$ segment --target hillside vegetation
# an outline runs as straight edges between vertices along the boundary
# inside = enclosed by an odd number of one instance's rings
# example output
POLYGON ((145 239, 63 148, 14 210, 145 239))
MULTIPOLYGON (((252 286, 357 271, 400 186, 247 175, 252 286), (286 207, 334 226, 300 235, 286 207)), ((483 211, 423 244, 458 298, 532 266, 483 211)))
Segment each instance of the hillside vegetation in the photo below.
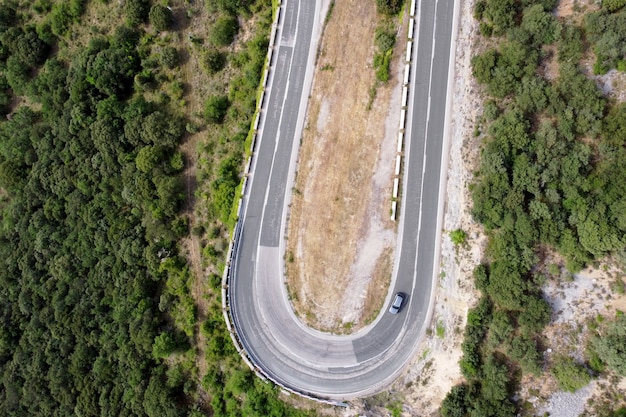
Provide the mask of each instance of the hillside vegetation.
MULTIPOLYGON (((582 58, 595 55, 595 73, 601 73, 616 67, 623 70, 624 54, 619 40, 626 25, 620 25, 626 12, 614 2, 587 16, 583 27, 557 18, 551 13, 557 2, 481 0, 476 3, 475 16, 479 21, 485 47, 472 60, 474 78, 483 86, 487 97, 476 134, 484 137, 479 168, 471 188, 474 218, 484 226, 489 237, 484 262, 474 272, 475 285, 483 293, 478 305, 469 311, 460 367, 467 381, 453 388, 442 404, 441 413, 445 416, 511 416, 522 410, 512 399, 524 374, 540 375, 544 370, 542 329, 551 319, 551 307, 542 297, 541 287, 549 275, 557 276, 561 266, 575 272, 590 263, 612 256, 623 259, 626 246, 626 169, 626 104, 608 101, 581 67, 582 58), (545 255, 559 253, 564 265, 546 266, 545 255)), ((599 371, 601 367, 577 363, 570 357, 553 361, 551 370, 563 389, 574 390, 589 382, 590 366, 599 371)), ((622 372, 626 358, 616 353, 625 346, 614 338, 605 341, 601 338, 593 342, 595 362, 622 372)), ((610 328, 615 336, 624 330, 620 321, 610 328)))
POLYGON ((207 277, 193 277, 181 246, 181 239, 188 239, 190 225, 203 246, 203 268, 219 273, 231 212, 265 57, 273 7, 265 1, 208 0, 206 4, 172 1, 170 5, 144 0, 110 1, 7 1, 0 4, 0 110, 5 118, 0 124, 0 311, 0 414, 7 416, 171 416, 194 415, 232 416, 305 415, 279 401, 277 389, 253 376, 234 350, 222 319, 218 275, 207 277), (190 159, 198 157, 197 212, 181 210, 187 198, 182 172, 190 159), (183 35, 182 31, 197 15, 205 17, 206 38, 183 35), (195 279, 201 280, 202 298, 210 308, 200 324, 195 295, 189 290, 195 279), (180 143, 193 140, 198 143, 198 156, 182 153, 180 143), (204 71, 194 81, 182 67, 197 63, 204 71), (203 111, 192 110, 194 102, 206 100, 203 111), (244 24, 250 39, 237 39, 244 24))

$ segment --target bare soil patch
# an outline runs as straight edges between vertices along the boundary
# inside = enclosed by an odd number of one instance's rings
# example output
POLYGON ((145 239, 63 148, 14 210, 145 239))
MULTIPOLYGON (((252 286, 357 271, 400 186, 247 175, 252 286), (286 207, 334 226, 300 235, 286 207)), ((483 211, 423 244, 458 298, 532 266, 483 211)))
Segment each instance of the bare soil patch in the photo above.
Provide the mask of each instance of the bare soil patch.
MULTIPOLYGON (((370 88, 376 82, 372 64, 374 53, 373 36, 378 20, 374 2, 348 0, 336 2, 322 38, 306 123, 299 155, 299 165, 290 214, 287 260, 288 286, 296 311, 310 326, 329 331, 343 332, 360 328, 375 316, 385 298, 391 273, 395 239, 395 224, 389 220, 389 212, 397 130, 400 110, 399 67, 394 65, 391 81, 379 88, 371 109, 367 109, 370 88)), ((398 42, 395 62, 399 62, 403 42, 398 42)))
POLYGON ((578 24, 581 24, 585 13, 598 10, 600 9, 601 3, 593 0, 560 0, 554 12, 557 18, 563 21, 571 21, 578 24))

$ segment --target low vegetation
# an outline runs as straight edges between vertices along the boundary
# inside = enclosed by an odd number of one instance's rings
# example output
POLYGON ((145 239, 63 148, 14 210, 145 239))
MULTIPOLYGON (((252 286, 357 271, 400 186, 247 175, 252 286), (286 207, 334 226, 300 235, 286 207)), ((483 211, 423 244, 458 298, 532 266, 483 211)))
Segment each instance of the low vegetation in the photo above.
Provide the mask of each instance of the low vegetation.
POLYGON ((376 7, 379 17, 378 24, 375 31, 374 37, 375 51, 373 59, 373 65, 376 77, 374 85, 370 88, 369 99, 366 109, 370 110, 380 85, 387 82, 390 77, 390 66, 396 42, 396 34, 398 30, 397 16, 401 9, 404 2, 403 0, 376 0, 376 7))

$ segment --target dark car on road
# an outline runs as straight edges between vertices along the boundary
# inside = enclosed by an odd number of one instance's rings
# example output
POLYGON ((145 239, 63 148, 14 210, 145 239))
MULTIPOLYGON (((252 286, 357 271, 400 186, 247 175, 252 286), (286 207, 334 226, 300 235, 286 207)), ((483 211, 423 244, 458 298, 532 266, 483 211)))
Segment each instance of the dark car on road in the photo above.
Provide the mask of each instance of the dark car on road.
POLYGON ((402 307, 406 299, 406 295, 400 292, 395 294, 393 301, 390 307, 389 312, 392 314, 398 314, 402 307))

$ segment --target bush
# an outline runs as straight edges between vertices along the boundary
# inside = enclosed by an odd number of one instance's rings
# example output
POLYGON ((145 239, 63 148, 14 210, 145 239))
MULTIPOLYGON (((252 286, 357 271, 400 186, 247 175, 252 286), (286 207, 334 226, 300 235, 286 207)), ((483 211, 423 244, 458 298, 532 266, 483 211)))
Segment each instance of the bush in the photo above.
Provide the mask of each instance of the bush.
POLYGON ((62 3, 55 5, 50 16, 51 28, 53 33, 58 36, 64 36, 68 31, 73 19, 70 12, 69 6, 65 3, 62 3))
POLYGON ((620 375, 626 376, 626 316, 622 315, 614 321, 608 324, 606 329, 601 336, 598 335, 593 338, 590 345, 592 351, 596 353, 599 360, 596 362, 602 362, 609 368, 613 370, 620 375))
POLYGON ((135 26, 139 24, 144 22, 148 16, 149 8, 149 0, 126 0, 124 4, 124 12, 126 19, 127 24, 130 26, 135 26))
POLYGON ((396 40, 395 37, 395 33, 389 30, 385 30, 385 28, 380 27, 376 29, 375 38, 375 43, 379 50, 379 51, 384 52, 388 50, 393 48, 396 40))
POLYGON ((389 50, 383 53, 379 53, 375 54, 374 59, 375 74, 377 79, 382 82, 388 81, 390 76, 390 63, 392 55, 393 50, 389 50))
POLYGON ((551 371, 557 380, 560 389, 570 392, 574 392, 590 383, 591 378, 585 367, 576 363, 572 358, 563 356, 556 358, 551 371))
POLYGON ((209 10, 214 10, 216 9, 231 15, 235 15, 239 12, 244 12, 244 13, 248 11, 248 7, 252 0, 207 0, 207 6, 209 10))
POLYGON ((221 16, 215 23, 208 38, 215 46, 227 46, 232 43, 239 30, 239 25, 236 17, 228 16, 221 16))
POLYGON ((172 12, 169 8, 156 4, 151 7, 149 14, 149 20, 151 25, 158 31, 164 31, 168 30, 171 26, 173 22, 173 17, 172 12))
POLYGON ((377 11, 382 14, 391 15, 397 14, 400 10, 403 2, 402 0, 376 0, 377 11))
POLYGON ((161 61, 164 66, 171 69, 177 67, 180 63, 180 56, 178 51, 175 47, 167 46, 162 49, 161 54, 161 61))
POLYGON ((626 0, 603 0, 602 3, 602 7, 610 12, 614 12, 626 6, 626 0))
POLYGON ((208 98, 205 104, 204 115, 205 119, 209 122, 219 124, 223 122, 228 109, 230 105, 229 101, 227 96, 221 95, 219 96, 212 96, 208 98))
POLYGON ((456 229, 458 230, 451 231, 449 234, 452 242, 455 246, 463 245, 466 243, 467 239, 467 234, 464 230, 460 229, 456 229))
POLYGON ((209 75, 213 75, 220 71, 224 68, 226 62, 226 58, 225 54, 214 48, 210 48, 204 55, 202 62, 203 68, 207 71, 209 75))

